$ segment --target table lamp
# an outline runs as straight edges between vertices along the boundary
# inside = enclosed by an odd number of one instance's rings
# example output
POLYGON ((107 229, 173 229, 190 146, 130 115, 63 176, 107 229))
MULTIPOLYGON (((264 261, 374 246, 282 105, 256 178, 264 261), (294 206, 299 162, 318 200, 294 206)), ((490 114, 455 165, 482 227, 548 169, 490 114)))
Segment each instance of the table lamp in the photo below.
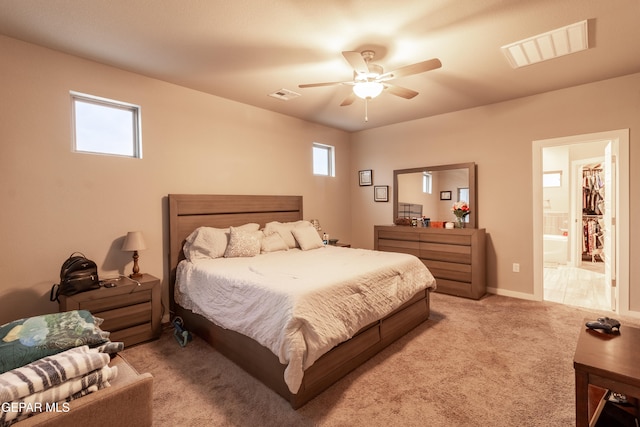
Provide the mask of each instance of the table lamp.
POLYGON ((128 276, 133 279, 143 277, 143 274, 139 273, 138 258, 139 258, 138 251, 146 249, 146 247, 142 233, 139 231, 131 231, 133 232, 128 232, 123 242, 122 251, 134 251, 133 258, 134 263, 132 274, 128 276))
POLYGON ((319 220, 315 219, 311 219, 310 222, 314 227, 317 231, 321 231, 322 229, 320 225, 320 224, 319 220))

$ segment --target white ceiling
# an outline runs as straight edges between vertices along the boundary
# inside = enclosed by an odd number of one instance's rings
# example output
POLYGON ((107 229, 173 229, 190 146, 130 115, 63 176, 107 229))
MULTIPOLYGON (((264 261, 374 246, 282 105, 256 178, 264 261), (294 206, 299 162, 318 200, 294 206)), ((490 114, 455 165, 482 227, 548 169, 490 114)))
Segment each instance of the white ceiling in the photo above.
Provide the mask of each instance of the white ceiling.
POLYGON ((2 34, 236 101, 348 131, 371 128, 507 100, 619 76, 640 72, 640 0, 208 0, 1 0, 0 5, 0 34, 2 34), (368 104, 368 122, 364 122, 365 108, 363 99, 343 108, 339 105, 352 88, 344 86, 299 89, 297 84, 351 80, 352 70, 340 52, 375 49, 377 62, 387 71, 435 57, 441 59, 442 68, 392 81, 421 93, 410 101, 385 93, 368 104), (589 20, 590 49, 553 60, 513 70, 499 47, 582 20, 589 20), (267 96, 283 88, 303 95, 286 102, 267 96))

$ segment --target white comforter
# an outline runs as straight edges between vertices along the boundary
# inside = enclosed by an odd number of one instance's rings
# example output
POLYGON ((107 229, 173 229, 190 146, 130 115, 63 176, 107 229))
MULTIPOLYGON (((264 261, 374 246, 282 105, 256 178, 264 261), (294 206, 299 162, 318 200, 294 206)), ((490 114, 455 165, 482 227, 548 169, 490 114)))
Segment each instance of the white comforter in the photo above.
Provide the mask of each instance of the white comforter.
POLYGON ((249 258, 223 258, 199 260, 194 263, 183 261, 178 265, 175 299, 183 307, 202 315, 219 326, 239 332, 252 338, 272 351, 286 365, 285 381, 292 393, 296 393, 300 387, 304 371, 325 353, 338 344, 351 338, 359 329, 391 312, 408 300, 418 291, 427 288, 435 288, 435 281, 431 273, 418 258, 405 254, 328 246, 303 252, 299 249, 263 254, 249 258))

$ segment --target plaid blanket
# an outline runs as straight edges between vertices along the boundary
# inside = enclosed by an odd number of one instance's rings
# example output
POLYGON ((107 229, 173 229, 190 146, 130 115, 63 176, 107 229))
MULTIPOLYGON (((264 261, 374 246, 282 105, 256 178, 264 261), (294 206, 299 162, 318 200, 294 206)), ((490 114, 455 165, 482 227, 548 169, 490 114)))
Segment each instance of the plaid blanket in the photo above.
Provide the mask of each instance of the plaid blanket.
POLYGON ((106 348, 90 348, 86 346, 81 346, 47 357, 38 360, 22 367, 0 374, 0 401, 2 402, 0 410, 0 426, 4 427, 40 412, 53 411, 61 412, 70 410, 66 402, 111 385, 108 382, 117 376, 117 367, 109 367, 110 355, 100 351, 106 348))

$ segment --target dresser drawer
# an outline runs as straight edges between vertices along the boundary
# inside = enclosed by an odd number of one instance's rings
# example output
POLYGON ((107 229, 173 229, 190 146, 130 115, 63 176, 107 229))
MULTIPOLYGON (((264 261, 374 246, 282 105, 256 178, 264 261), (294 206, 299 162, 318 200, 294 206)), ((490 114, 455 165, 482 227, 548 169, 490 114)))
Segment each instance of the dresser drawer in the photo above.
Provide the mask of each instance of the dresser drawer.
POLYGON ((419 233, 419 238, 421 242, 427 242, 445 244, 449 244, 467 246, 471 246, 471 240, 472 236, 468 235, 450 233, 440 234, 435 234, 427 233, 421 232, 423 233, 419 233))
POLYGON ((470 283, 472 280, 472 269, 471 265, 459 264, 428 260, 422 260, 423 262, 431 272, 436 279, 446 279, 470 283))
POLYGON ((462 282, 454 280, 439 278, 437 281, 438 290, 443 293, 451 295, 469 297, 470 295, 474 297, 473 294, 472 284, 468 282, 462 282))
MULTIPOLYGON (((407 241, 419 241, 420 239, 418 234, 408 232, 404 231, 389 231, 381 230, 378 234, 378 239, 398 240, 407 241)), ((408 230, 415 230, 415 228, 411 228, 408 230)))
POLYGON ((462 264, 471 264, 471 246, 463 246, 447 244, 431 243, 420 242, 420 246, 419 257, 424 259, 445 261, 462 264))
POLYGON ((378 250, 389 252, 393 252, 408 253, 418 257, 420 256, 420 243, 416 241, 412 241, 392 240, 385 239, 379 241, 378 250))

